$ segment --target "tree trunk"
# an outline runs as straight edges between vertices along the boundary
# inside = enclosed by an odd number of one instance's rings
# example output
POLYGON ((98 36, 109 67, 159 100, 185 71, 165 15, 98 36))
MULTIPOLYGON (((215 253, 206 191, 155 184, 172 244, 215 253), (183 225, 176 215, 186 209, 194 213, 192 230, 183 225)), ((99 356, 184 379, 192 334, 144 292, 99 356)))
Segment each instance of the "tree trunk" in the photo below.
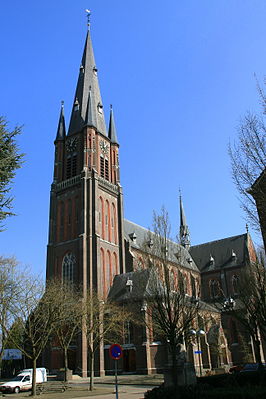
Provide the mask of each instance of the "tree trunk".
POLYGON ((64 373, 64 381, 67 382, 68 380, 68 356, 67 349, 65 346, 64 351, 64 370, 65 368, 64 373))
POLYGON ((37 358, 33 359, 33 363, 32 380, 32 389, 31 396, 36 396, 36 366, 37 360, 35 359, 37 358))
POLYGON ((256 362, 260 365, 262 364, 261 354, 260 349, 261 349, 261 345, 260 340, 259 340, 255 338, 254 341, 254 349, 256 362))
POLYGON ((94 352, 91 351, 90 356, 90 379, 89 390, 92 391, 94 387, 94 352))
POLYGON ((177 391, 178 384, 177 377, 177 348, 175 343, 173 343, 171 344, 172 360, 172 380, 175 392, 176 391, 177 391))

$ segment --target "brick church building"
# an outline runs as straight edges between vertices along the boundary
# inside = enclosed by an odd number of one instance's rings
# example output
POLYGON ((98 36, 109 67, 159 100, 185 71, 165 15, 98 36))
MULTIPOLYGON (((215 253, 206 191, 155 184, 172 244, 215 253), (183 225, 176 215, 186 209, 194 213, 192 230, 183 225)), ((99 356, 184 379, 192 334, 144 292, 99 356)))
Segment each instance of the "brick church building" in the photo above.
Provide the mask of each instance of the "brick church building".
MULTIPOLYGON (((56 277, 82 285, 84 292, 88 289, 94 289, 103 297, 109 297, 122 301, 124 296, 133 297, 141 270, 145 279, 145 264, 143 254, 143 244, 146 239, 148 230, 124 219, 123 208, 123 193, 120 181, 119 164, 119 144, 115 125, 113 109, 110 110, 108 129, 106 126, 91 38, 88 30, 78 78, 68 130, 65 125, 64 108, 62 103, 55 143, 54 174, 50 195, 49 234, 47 252, 47 280, 56 277), (131 291, 127 290, 129 280, 131 284, 131 291)), ((181 244, 173 244, 174 251, 169 256, 169 263, 173 269, 184 281, 188 296, 200 295, 201 301, 208 304, 216 297, 221 289, 226 299, 237 294, 237 284, 242 268, 255 258, 255 253, 251 238, 247 233, 196 246, 191 246, 182 201, 180 200, 180 222, 181 244), (174 255, 175 249, 182 254, 180 262, 174 255)), ((201 343, 205 355, 200 358, 195 356, 193 348, 187 348, 189 360, 206 371, 217 367, 217 355, 221 358, 219 363, 228 366, 241 361, 241 355, 238 327, 235 321, 228 318, 222 330, 219 314, 210 305, 214 322, 212 326, 204 326, 206 334, 201 343), (211 351, 212 343, 212 331, 215 327, 220 330, 220 345, 223 353, 218 355, 211 351)), ((124 357, 119 367, 124 371, 134 371, 144 373, 152 373, 163 369, 165 361, 164 345, 149 336, 145 341, 132 333, 128 342, 124 342, 124 357)), ((74 371, 81 370, 81 376, 87 376, 87 346, 85 334, 82 335, 69 361, 70 366, 74 371)), ((112 370, 103 347, 98 357, 96 368, 100 374, 112 370)), ((62 360, 56 348, 52 348, 46 366, 50 369, 62 368, 62 360)))

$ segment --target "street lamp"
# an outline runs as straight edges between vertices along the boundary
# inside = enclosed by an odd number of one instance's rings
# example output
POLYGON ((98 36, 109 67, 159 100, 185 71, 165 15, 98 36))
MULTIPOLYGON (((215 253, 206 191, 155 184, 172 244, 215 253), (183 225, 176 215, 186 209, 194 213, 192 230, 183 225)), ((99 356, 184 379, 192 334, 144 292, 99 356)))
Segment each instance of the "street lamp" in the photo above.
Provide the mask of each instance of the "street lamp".
POLYGON ((225 311, 229 311, 234 309, 236 303, 234 299, 231 297, 227 298, 226 297, 223 303, 223 310, 225 311))
POLYGON ((196 331, 195 329, 191 329, 189 332, 190 335, 196 337, 197 345, 197 352, 196 352, 199 356, 199 360, 200 376, 202 376, 202 365, 201 367, 202 359, 202 351, 200 349, 200 337, 203 337, 205 335, 205 331, 202 329, 200 329, 196 331))

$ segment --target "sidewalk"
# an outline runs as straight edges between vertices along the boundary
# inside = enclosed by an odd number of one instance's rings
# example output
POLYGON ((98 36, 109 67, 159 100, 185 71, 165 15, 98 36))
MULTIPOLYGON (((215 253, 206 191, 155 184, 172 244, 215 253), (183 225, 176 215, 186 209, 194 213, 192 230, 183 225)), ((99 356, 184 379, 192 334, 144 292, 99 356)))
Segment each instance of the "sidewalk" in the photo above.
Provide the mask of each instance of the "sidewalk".
MULTIPOLYGON (((89 399, 93 398, 100 399, 116 399, 115 390, 115 376, 107 376, 103 377, 94 377, 94 391, 88 391, 89 378, 82 378, 69 382, 69 388, 64 392, 58 392, 44 393, 37 396, 37 398, 44 399, 89 399)), ((160 385, 163 381, 163 376, 158 374, 156 375, 118 375, 118 395, 119 399, 143 399, 146 391, 156 386, 160 385)), ((15 395, 18 398, 29 397, 30 393, 29 392, 25 392, 15 395)), ((4 394, 5 397, 13 398, 14 394, 4 394)))

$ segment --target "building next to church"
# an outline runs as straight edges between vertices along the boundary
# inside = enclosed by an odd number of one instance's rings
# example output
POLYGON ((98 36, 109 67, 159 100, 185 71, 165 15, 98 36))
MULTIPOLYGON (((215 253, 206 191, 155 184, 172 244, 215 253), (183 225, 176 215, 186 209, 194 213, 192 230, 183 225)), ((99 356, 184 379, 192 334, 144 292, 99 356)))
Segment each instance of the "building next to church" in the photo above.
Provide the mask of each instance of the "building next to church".
MULTIPOLYGON (((62 104, 55 142, 54 174, 50 195, 49 235, 47 250, 47 279, 60 278, 82 286, 85 294, 87 289, 96 290, 101 297, 110 297, 119 301, 133 298, 139 277, 148 278, 143 249, 143 245, 147 239, 148 230, 124 219, 122 187, 120 183, 119 144, 115 125, 113 109, 110 109, 108 128, 106 126, 104 112, 91 40, 90 30, 88 30, 78 78, 68 130, 65 125, 64 108, 62 104), (128 281, 131 281, 132 289, 128 292, 128 281)), ((255 258, 255 251, 250 237, 248 233, 196 246, 191 246, 188 228, 185 217, 182 201, 180 199, 180 244, 172 243, 173 252, 169 254, 169 264, 173 271, 173 277, 182 280, 188 296, 197 297, 208 306, 213 315, 211 323, 203 319, 199 322, 207 333, 200 343, 203 355, 198 357, 192 347, 187 349, 189 360, 205 371, 210 370, 220 364, 229 366, 242 360, 241 355, 238 327, 234 320, 228 319, 223 331, 220 314, 210 304, 222 289, 226 298, 237 294, 237 284, 242 268, 255 258), (212 352, 214 331, 218 331, 222 353, 212 352), (175 251, 182 255, 176 258, 175 251)), ((144 373, 152 373, 163 369, 167 360, 164 344, 158 341, 151 334, 135 334, 132 326, 127 327, 132 329, 124 345, 124 356, 119 366, 122 371, 134 371, 144 373)), ((83 331, 69 360, 69 367, 83 376, 87 376, 87 340, 83 331)), ((112 368, 105 353, 109 349, 101 346, 95 369, 101 376, 112 368)), ((46 366, 50 369, 60 369, 63 364, 62 356, 56 348, 51 348, 46 366)), ((252 356, 252 344, 249 350, 252 356)))

